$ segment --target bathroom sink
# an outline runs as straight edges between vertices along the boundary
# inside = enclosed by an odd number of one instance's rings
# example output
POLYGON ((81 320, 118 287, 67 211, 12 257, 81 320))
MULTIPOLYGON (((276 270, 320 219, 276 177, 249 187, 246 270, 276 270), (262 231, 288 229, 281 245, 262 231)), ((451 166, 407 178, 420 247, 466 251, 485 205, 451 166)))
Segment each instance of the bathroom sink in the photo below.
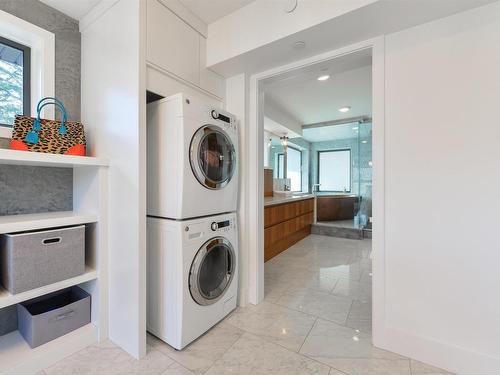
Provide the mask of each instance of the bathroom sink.
POLYGON ((279 197, 285 197, 290 196, 294 194, 292 191, 274 191, 273 194, 274 196, 279 197))

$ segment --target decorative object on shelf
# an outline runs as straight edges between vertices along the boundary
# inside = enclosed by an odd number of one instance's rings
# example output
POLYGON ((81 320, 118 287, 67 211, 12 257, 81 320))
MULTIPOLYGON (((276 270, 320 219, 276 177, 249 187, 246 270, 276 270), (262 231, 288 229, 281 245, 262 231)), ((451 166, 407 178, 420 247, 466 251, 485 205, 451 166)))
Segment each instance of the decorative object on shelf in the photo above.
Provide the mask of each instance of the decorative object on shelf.
POLYGON ((17 115, 14 124, 10 148, 16 150, 82 156, 86 155, 86 142, 84 130, 84 126, 80 123, 67 121, 67 115, 66 110, 62 102, 55 98, 51 97, 47 97, 40 100, 37 105, 37 116, 34 118, 27 116, 17 115), (61 113, 61 121, 41 119, 41 110, 47 105, 54 105, 61 113))
POLYGON ((70 288, 43 296, 34 299, 17 305, 18 329, 31 348, 34 348, 55 339, 83 326, 90 323, 91 311, 90 313, 91 299, 91 295, 79 287, 75 286, 70 288))

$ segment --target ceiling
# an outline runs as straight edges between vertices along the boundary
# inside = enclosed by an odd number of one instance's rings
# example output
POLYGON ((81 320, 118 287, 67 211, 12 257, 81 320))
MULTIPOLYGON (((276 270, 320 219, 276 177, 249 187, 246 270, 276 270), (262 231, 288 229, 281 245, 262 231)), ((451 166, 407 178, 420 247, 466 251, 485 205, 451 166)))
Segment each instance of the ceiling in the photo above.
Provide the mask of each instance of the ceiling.
POLYGON ((245 6, 254 1, 255 0, 179 0, 182 4, 206 23, 207 25, 245 6))
POLYGON ((58 10, 76 20, 82 19, 85 15, 89 13, 91 9, 97 5, 101 0, 39 0, 49 6, 58 10))
POLYGON ((269 98, 276 103, 292 117, 296 119, 303 125, 332 121, 361 116, 371 117, 372 90, 371 85, 371 60, 370 51, 367 50, 345 56, 345 57, 325 62, 278 76, 264 83, 265 98, 269 98), (351 107, 350 112, 342 113, 337 109, 347 106, 351 107), (317 78, 322 75, 330 75, 329 79, 325 81, 318 81, 317 78))
MULTIPOLYGON (((255 0, 179 0, 183 5, 208 25, 209 24, 245 6, 254 1, 255 0)), ((97 5, 102 0, 39 0, 42 2, 77 20, 81 20, 85 15, 89 13, 91 9, 97 5)))
POLYGON ((303 129, 303 133, 302 138, 310 142, 317 142, 344 139, 349 139, 358 138, 358 132, 361 140, 369 140, 371 133, 371 124, 369 123, 360 124, 356 123, 348 123, 350 124, 335 125, 313 128, 303 129))

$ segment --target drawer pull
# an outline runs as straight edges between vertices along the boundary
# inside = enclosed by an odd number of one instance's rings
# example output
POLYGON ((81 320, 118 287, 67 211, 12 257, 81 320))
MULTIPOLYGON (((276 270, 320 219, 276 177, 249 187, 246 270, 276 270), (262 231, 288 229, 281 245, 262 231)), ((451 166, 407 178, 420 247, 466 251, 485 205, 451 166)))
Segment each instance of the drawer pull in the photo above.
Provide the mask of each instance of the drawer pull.
POLYGON ((58 321, 66 319, 74 316, 75 315, 75 311, 73 310, 66 312, 55 317, 54 320, 54 321, 58 321))
POLYGON ((61 237, 56 237, 52 238, 48 238, 43 240, 42 242, 44 245, 48 245, 58 243, 60 243, 62 239, 61 237))

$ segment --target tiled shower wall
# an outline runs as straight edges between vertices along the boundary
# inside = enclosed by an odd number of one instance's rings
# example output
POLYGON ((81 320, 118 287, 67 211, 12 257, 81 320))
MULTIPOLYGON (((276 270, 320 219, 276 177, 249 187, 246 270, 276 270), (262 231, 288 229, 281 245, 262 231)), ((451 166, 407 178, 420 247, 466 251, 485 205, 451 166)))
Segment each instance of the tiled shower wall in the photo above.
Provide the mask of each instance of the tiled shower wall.
MULTIPOLYGON (((77 21, 55 10, 36 0, 0 0, 0 10, 10 13, 31 23, 55 33, 55 96, 63 101, 67 108, 69 120, 80 120, 80 73, 81 51, 81 38, 77 21)), ((72 210, 72 169, 66 168, 43 168, 0 165, 0 215, 72 210)), ((17 322, 16 305, 0 310, 0 335, 4 334, 17 329, 17 322)), ((9 140, 0 138, 0 148, 8 148, 9 140)))

